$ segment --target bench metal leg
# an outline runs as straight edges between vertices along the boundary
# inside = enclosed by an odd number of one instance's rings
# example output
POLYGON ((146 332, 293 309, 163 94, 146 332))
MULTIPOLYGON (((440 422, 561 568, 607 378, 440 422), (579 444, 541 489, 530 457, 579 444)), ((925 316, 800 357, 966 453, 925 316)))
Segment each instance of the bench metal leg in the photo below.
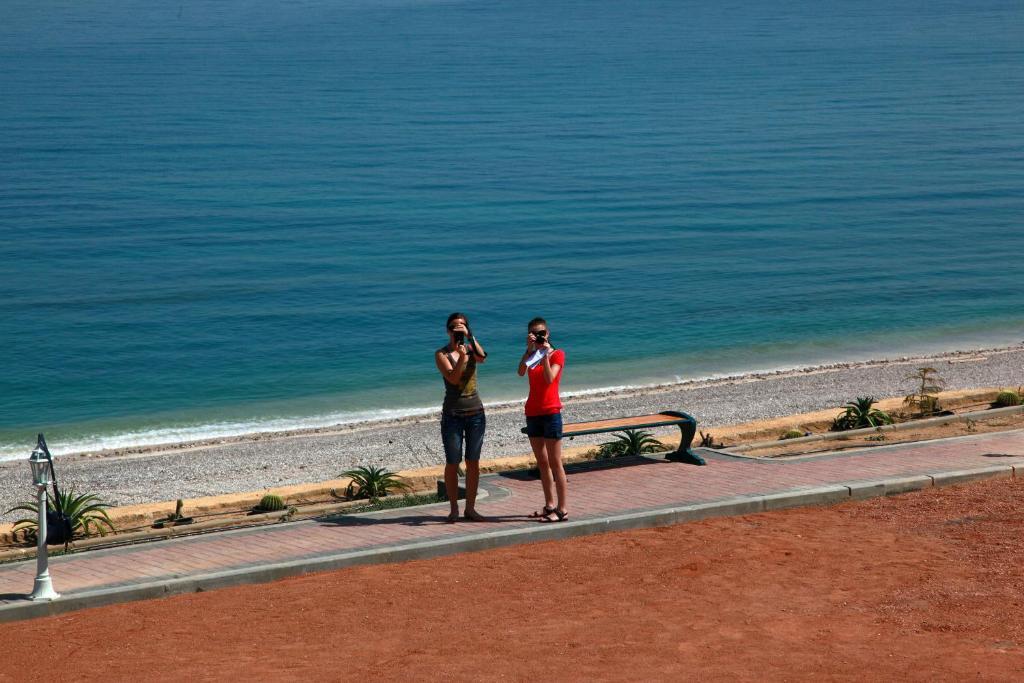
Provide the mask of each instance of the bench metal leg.
POLYGON ((691 446, 696 434, 697 425, 696 420, 689 416, 681 413, 680 416, 690 417, 689 420, 678 425, 681 431, 681 437, 680 444, 677 450, 666 455, 667 460, 701 466, 706 465, 706 461, 692 451, 691 446))

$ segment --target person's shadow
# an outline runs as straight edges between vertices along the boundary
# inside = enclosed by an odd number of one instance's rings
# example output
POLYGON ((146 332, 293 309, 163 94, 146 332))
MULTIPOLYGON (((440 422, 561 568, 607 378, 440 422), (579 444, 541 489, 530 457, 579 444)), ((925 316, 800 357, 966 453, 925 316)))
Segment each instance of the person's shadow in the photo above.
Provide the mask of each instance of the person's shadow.
MULTIPOLYGON (((446 526, 456 524, 468 527, 484 527, 492 524, 511 523, 537 523, 537 518, 531 517, 529 512, 515 515, 485 515, 484 521, 472 522, 460 518, 457 522, 451 523, 446 520, 448 508, 437 502, 437 512, 412 512, 405 514, 389 514, 386 510, 381 516, 359 515, 330 515, 314 519, 320 524, 336 526, 360 527, 397 524, 407 526, 425 527, 437 525, 446 526)), ((665 459, 642 456, 619 457, 568 464, 565 468, 568 475, 628 466, 666 465, 665 459)), ((535 468, 498 473, 498 477, 522 481, 539 480, 539 473, 535 468)), ((678 466, 674 462, 667 465, 678 466)))
MULTIPOLYGON (((579 474, 593 471, 626 467, 666 464, 664 458, 650 457, 643 455, 637 456, 623 456, 593 460, 588 460, 566 464, 564 468, 567 475, 579 474)), ((519 481, 539 480, 539 470, 535 467, 530 469, 515 470, 499 473, 498 476, 519 481)), ((667 463, 674 466, 676 463, 667 463)))
POLYGON ((450 523, 446 520, 447 509, 436 514, 419 513, 396 516, 382 516, 378 517, 347 515, 341 515, 318 518, 317 522, 325 525, 355 527, 361 527, 398 524, 402 525, 419 527, 460 525, 468 527, 484 527, 492 524, 530 521, 528 514, 518 515, 497 515, 491 516, 485 515, 483 521, 468 521, 461 518, 455 523, 450 523))

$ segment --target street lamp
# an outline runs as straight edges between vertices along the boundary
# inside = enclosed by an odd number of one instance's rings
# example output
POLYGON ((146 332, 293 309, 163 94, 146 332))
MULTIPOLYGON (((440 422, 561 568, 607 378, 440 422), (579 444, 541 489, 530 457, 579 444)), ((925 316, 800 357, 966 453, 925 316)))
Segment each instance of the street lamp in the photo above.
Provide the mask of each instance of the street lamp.
POLYGON ((54 600, 60 596, 53 588, 48 569, 48 557, 46 541, 47 531, 46 521, 47 503, 47 488, 51 480, 50 462, 45 452, 45 443, 40 433, 37 445, 29 459, 33 481, 37 491, 38 518, 37 531, 37 574, 35 580, 34 587, 29 599, 34 600, 54 600))

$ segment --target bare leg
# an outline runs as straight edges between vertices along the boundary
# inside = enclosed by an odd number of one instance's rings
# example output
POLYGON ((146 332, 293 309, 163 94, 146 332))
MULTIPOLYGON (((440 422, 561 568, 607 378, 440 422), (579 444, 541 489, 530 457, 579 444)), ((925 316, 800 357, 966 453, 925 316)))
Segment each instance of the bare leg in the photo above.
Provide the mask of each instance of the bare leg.
POLYGON ((475 504, 478 488, 480 472, 479 460, 466 460, 466 501, 464 515, 467 519, 474 521, 483 521, 483 517, 478 514, 475 510, 475 504))
POLYGON ((552 473, 545 447, 547 440, 541 437, 530 437, 530 441, 537 463, 540 475, 545 503, 545 507, 550 508, 554 507, 555 501, 554 486, 552 477, 552 473))
POLYGON ((549 466, 549 470, 553 479, 554 487, 557 493, 557 509, 563 512, 567 512, 567 479, 562 459, 561 446, 561 439, 544 439, 549 466))
MULTIPOLYGON (((451 522, 457 520, 459 515, 458 500, 458 464, 446 464, 444 472, 445 488, 450 505, 450 513, 447 519, 451 522)), ((467 497, 468 495, 468 486, 467 488, 467 497)))

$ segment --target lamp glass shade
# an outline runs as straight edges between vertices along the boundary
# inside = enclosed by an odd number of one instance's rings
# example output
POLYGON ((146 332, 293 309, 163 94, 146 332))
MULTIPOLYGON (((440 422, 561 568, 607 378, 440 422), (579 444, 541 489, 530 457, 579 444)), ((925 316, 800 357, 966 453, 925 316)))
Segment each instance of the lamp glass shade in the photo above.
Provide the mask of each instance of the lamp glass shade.
POLYGON ((50 476, 49 463, 41 451, 34 450, 29 460, 32 472, 33 483, 38 486, 44 486, 50 484, 50 476))

